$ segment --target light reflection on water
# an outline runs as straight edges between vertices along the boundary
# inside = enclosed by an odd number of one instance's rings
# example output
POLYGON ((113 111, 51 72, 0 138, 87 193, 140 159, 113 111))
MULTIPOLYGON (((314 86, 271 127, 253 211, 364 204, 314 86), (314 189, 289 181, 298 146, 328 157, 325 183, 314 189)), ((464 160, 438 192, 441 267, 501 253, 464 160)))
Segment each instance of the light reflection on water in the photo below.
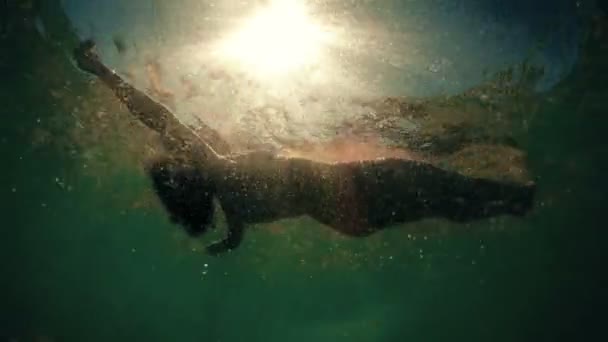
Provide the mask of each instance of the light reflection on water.
MULTIPOLYGON (((251 30, 265 36, 278 29, 272 26, 251 27, 252 17, 277 3, 305 3, 285 0, 242 2, 232 0, 212 2, 184 0, 170 2, 148 1, 123 2, 114 0, 98 3, 67 0, 65 7, 82 37, 92 36, 98 40, 103 59, 121 73, 129 76, 138 88, 150 90, 155 97, 174 109, 184 122, 194 125, 200 120, 212 126, 228 137, 245 138, 244 145, 280 145, 281 140, 328 140, 336 134, 336 127, 369 115, 370 109, 359 103, 388 96, 432 96, 442 94, 457 94, 483 82, 499 71, 528 59, 544 68, 545 75, 538 84, 542 90, 556 83, 569 69, 576 59, 577 31, 575 12, 564 2, 546 3, 543 26, 517 16, 531 6, 519 0, 495 13, 474 0, 448 1, 343 1, 306 2, 306 6, 289 7, 292 16, 305 24, 278 34, 280 49, 265 37, 256 42, 251 30), (320 47, 315 39, 308 41, 316 29, 332 36, 320 47), (120 54, 112 40, 118 36, 124 41, 126 51, 120 54), (238 50, 237 58, 228 58, 218 47, 227 46, 233 54, 238 50), (274 61, 266 57, 268 52, 284 56, 274 61), (246 53, 257 46, 271 51, 246 53), (559 24, 559 30, 546 29, 552 21, 559 24), (290 32, 296 37, 290 42, 285 35, 290 32), (238 33, 243 26, 249 30, 248 34, 238 33), (281 69, 288 72, 272 72, 273 67, 281 69), (235 31, 239 45, 235 48, 235 31), (305 58, 317 60, 308 64, 305 58), (295 52, 301 46, 309 47, 295 52)), ((404 129, 416 129, 415 124, 405 122, 404 129)))

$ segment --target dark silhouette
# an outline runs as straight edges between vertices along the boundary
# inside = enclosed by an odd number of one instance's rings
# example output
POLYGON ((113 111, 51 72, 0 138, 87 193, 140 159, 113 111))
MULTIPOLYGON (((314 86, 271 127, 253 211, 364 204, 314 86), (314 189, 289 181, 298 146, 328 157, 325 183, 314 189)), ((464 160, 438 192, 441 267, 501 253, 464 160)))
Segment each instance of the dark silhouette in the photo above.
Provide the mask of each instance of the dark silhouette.
POLYGON ((394 224, 430 217, 441 217, 461 222, 504 214, 522 215, 531 209, 535 188, 534 184, 518 184, 467 177, 457 173, 443 170, 427 163, 403 159, 381 159, 339 163, 321 163, 306 159, 281 157, 268 152, 255 152, 237 155, 230 155, 225 143, 211 127, 195 132, 179 122, 169 110, 126 82, 101 62, 95 51, 93 41, 85 41, 75 51, 75 58, 80 68, 99 77, 143 124, 159 133, 171 157, 150 163, 147 168, 157 193, 174 222, 181 224, 193 235, 201 234, 212 224, 214 207, 212 199, 217 198, 227 218, 228 233, 225 239, 208 247, 208 253, 215 254, 236 248, 242 240, 245 224, 272 221, 282 218, 308 215, 342 233, 351 236, 365 236, 394 224))
POLYGON ((155 161, 147 165, 146 170, 148 174, 151 178, 156 192, 169 213, 172 222, 182 225, 191 236, 196 236, 202 234, 212 224, 213 218, 213 198, 214 190, 211 183, 206 181, 194 167, 189 167, 185 164, 170 158, 155 161))
POLYGON ((0 38, 1 38, 8 34, 8 24, 9 26, 8 19, 9 15, 8 0, 0 0, 0 38))

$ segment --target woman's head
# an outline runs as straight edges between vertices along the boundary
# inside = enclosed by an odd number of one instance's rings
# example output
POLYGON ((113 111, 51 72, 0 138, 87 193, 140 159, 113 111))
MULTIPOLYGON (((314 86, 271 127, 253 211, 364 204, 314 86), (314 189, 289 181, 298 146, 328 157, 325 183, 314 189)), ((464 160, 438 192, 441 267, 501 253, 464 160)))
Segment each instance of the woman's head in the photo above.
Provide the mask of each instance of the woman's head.
POLYGON ((195 167, 174 159, 161 159, 149 164, 145 169, 152 180, 155 191, 171 218, 172 222, 182 225, 190 235, 195 236, 203 234, 212 225, 214 212, 213 197, 215 190, 213 184, 195 167))

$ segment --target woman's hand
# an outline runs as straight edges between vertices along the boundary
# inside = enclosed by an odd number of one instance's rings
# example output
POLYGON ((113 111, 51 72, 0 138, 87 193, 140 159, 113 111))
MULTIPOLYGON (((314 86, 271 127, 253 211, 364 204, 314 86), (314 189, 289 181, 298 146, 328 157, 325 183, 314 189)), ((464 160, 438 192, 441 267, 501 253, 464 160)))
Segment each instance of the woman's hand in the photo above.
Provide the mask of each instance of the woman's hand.
POLYGON ((226 240, 219 241, 212 244, 206 247, 207 254, 208 254, 212 256, 216 256, 229 252, 234 248, 237 246, 231 246, 231 245, 230 241, 226 239, 226 240))
POLYGON ((100 59, 98 55, 95 51, 95 47, 96 45, 93 40, 88 39, 80 43, 80 45, 74 50, 73 54, 78 66, 81 70, 95 74, 97 74, 99 70, 99 66, 101 63, 100 59))

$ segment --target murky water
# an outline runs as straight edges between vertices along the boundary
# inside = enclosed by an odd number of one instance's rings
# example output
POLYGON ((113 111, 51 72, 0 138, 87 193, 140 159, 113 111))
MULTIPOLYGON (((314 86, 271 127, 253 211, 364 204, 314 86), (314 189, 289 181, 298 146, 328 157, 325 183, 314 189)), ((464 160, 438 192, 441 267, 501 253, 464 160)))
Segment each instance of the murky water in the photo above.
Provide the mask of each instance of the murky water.
MULTIPOLYGON (((406 136, 436 136, 445 122, 482 127, 498 140, 507 135, 526 153, 526 168, 540 185, 534 211, 524 218, 499 217, 464 225, 429 219, 384 231, 364 239, 345 238, 310 219, 291 219, 253 227, 243 245, 231 255, 215 258, 206 255, 203 247, 223 233, 219 231, 195 240, 169 221, 141 168, 144 161, 159 154, 157 138, 129 117, 107 89, 75 69, 66 57, 75 39, 63 20, 49 16, 52 5, 43 6, 44 38, 36 21, 14 28, 0 43, 0 97, 2 124, 0 140, 4 169, 0 182, 2 220, 0 245, 0 339, 10 341, 174 341, 274 341, 535 340, 587 340, 602 332, 605 281, 604 268, 606 234, 602 220, 606 202, 607 142, 605 137, 608 45, 606 20, 597 15, 581 36, 567 34, 551 40, 567 52, 543 52, 558 59, 540 81, 545 92, 504 94, 482 87, 484 77, 463 79, 470 67, 444 63, 439 56, 467 59, 449 50, 437 52, 426 46, 424 34, 414 44, 423 56, 405 60, 403 48, 387 46, 381 31, 407 33, 413 24, 399 19, 395 5, 363 0, 367 7, 329 3, 332 9, 346 7, 333 19, 340 23, 369 23, 358 28, 383 38, 365 38, 357 49, 370 51, 369 44, 376 43, 369 70, 414 64, 411 74, 426 81, 399 84, 407 97, 444 94, 429 60, 456 69, 445 80, 462 80, 462 88, 452 88, 454 94, 477 86, 469 95, 438 101, 426 96, 420 104, 428 116, 406 116, 389 101, 378 100, 377 94, 389 95, 394 83, 388 82, 368 94, 370 82, 362 82, 364 101, 311 101, 317 110, 331 108, 338 115, 352 107, 376 109, 376 116, 364 116, 345 126, 332 115, 329 120, 293 121, 294 106, 262 103, 259 110, 246 112, 263 138, 230 141, 243 148, 284 145, 319 156, 315 149, 325 145, 326 158, 348 158, 377 153, 407 153, 425 158, 439 151, 406 136), (365 150, 349 139, 333 140, 336 126, 349 137, 362 135, 363 126, 368 137, 365 150), (384 15, 386 27, 378 27, 376 17, 384 15), (494 99, 488 106, 481 95, 494 99)), ((465 49, 473 65, 484 59, 490 76, 525 59, 517 44, 526 45, 512 26, 529 29, 536 18, 543 23, 566 12, 519 5, 498 11, 488 40, 466 40, 471 31, 455 32, 451 39, 474 46, 465 49), (476 47, 490 41, 487 55, 475 53, 476 47), (509 53, 496 61, 501 45, 510 47, 509 53)), ((186 49, 194 44, 191 38, 177 33, 175 16, 182 15, 183 25, 203 12, 184 13, 177 2, 172 6, 149 2, 140 12, 156 6, 153 37, 174 34, 177 39, 164 39, 158 61, 164 71, 161 86, 176 94, 176 107, 185 122, 190 119, 183 100, 187 89, 165 61, 178 52, 187 61, 186 49)), ((415 19, 428 10, 443 20, 427 20, 425 34, 450 30, 433 23, 462 23, 454 13, 468 12, 475 5, 485 12, 497 7, 464 1, 453 6, 410 1, 403 16, 415 19)), ((90 28, 102 40, 101 52, 119 68, 123 64, 105 27, 90 28)), ((216 74, 218 109, 226 100, 230 86, 243 93, 243 80, 222 81, 223 73, 216 74)), ((152 91, 144 53, 133 60, 142 89, 152 91)), ((145 22, 125 20, 116 20, 118 32, 128 37, 150 26, 145 22)), ((85 2, 65 1, 75 26, 84 25, 73 18, 84 18, 85 2)), ((230 115, 202 116, 232 122, 232 133, 251 127, 230 115)), ((96 10, 102 24, 116 11, 109 4, 96 10)), ((464 162, 462 171, 480 160, 475 154, 464 162)), ((297 94, 316 88, 298 83, 297 94)), ((133 3, 116 4, 124 15, 133 3)), ((185 78, 196 86, 211 80, 185 78)), ((489 168, 490 172, 503 174, 503 167, 489 168)), ((214 11, 231 11, 227 5, 214 11)), ((226 25, 210 21, 204 25, 226 25)))

